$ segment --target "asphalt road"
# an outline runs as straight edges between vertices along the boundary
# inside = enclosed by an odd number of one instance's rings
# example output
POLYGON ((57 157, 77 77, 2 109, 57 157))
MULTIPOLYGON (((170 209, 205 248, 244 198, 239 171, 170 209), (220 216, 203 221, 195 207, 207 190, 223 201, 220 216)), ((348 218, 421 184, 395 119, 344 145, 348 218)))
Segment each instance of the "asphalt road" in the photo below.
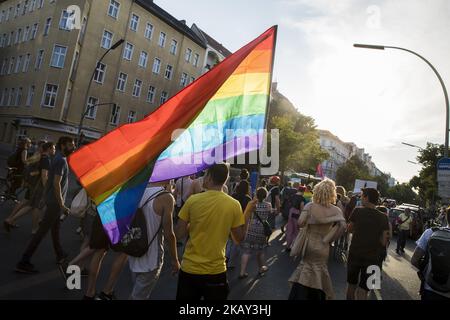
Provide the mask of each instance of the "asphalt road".
MULTIPOLYGON (((9 235, 1 228, 0 235, 0 299, 81 299, 86 278, 82 278, 82 290, 69 290, 65 288, 65 284, 57 270, 50 235, 45 238, 32 260, 40 272, 34 275, 26 275, 14 273, 14 268, 30 238, 31 226, 31 216, 26 216, 19 220, 20 228, 15 230, 9 235)), ((241 300, 286 300, 290 289, 287 280, 296 267, 296 262, 283 251, 284 236, 278 231, 273 236, 266 257, 269 270, 264 277, 258 277, 255 258, 250 263, 248 269, 250 276, 244 280, 238 280, 238 269, 228 270, 231 292, 228 299, 241 300)), ((414 246, 413 242, 409 240, 405 256, 397 256, 395 252, 395 238, 391 244, 388 259, 384 265, 382 286, 380 292, 382 300, 405 300, 418 299, 419 280, 414 269, 409 262, 414 246)), ((81 242, 80 237, 75 231, 78 226, 78 220, 69 216, 63 224, 61 230, 62 245, 72 258, 78 253, 81 242)), ((152 295, 153 300, 175 299, 177 279, 170 274, 170 265, 168 261, 164 264, 162 275, 152 295)), ((330 258, 329 270, 337 299, 345 299, 346 279, 346 268, 345 264, 337 262, 330 258)), ((116 287, 115 293, 119 299, 127 299, 131 290, 131 276, 127 266, 123 272, 116 287)), ((114 254, 109 252, 103 264, 103 271, 99 279, 97 290, 101 291, 109 271, 114 254)), ((8 215, 12 208, 12 203, 0 204, 0 217, 1 221, 8 215)), ((372 294, 372 299, 378 298, 372 294)))

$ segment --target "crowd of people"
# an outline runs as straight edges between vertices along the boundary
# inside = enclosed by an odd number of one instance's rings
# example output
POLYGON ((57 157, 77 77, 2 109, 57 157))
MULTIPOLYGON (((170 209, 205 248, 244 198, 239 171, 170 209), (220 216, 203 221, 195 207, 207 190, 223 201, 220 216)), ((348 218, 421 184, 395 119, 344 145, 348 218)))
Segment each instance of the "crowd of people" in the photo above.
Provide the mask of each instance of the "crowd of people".
MULTIPOLYGON (((149 183, 138 207, 145 218, 145 226, 148 242, 143 255, 131 256, 116 245, 112 245, 102 226, 101 218, 90 200, 87 208, 94 212, 90 219, 86 216, 85 239, 78 255, 71 260, 62 247, 59 236, 61 223, 71 210, 66 206, 69 170, 67 158, 75 149, 74 139, 62 136, 56 145, 43 141, 34 155, 29 158, 30 141, 26 139, 20 144, 15 156, 18 169, 28 173, 27 181, 16 182, 18 188, 25 185, 28 190, 24 200, 17 204, 12 213, 3 222, 5 230, 10 233, 15 228, 17 219, 29 212, 33 215, 32 237, 16 267, 16 271, 29 274, 38 272, 30 259, 50 229, 58 268, 66 280, 68 265, 78 265, 88 277, 83 300, 115 300, 114 289, 123 269, 128 263, 132 276, 132 288, 129 298, 135 300, 150 299, 152 291, 159 279, 164 262, 165 250, 169 253, 172 274, 178 276, 176 299, 181 300, 226 300, 230 292, 227 270, 239 267, 239 279, 247 279, 249 260, 256 256, 259 277, 268 273, 265 254, 278 221, 283 217, 284 224, 280 226, 286 237, 285 252, 300 259, 298 266, 286 281, 291 287, 288 300, 326 300, 335 298, 332 281, 327 269, 331 249, 342 248, 347 256, 347 300, 366 300, 371 289, 369 278, 374 267, 382 269, 393 234, 387 208, 380 205, 380 193, 375 189, 362 189, 360 194, 351 194, 328 178, 315 185, 287 184, 282 188, 280 176, 261 179, 257 186, 251 186, 248 170, 244 169, 233 183, 229 183, 229 164, 216 163, 200 174, 179 178, 175 183, 168 181, 149 183), (97 282, 104 258, 108 251, 115 255, 106 284, 98 294, 97 282)), ((450 228, 428 228, 419 239, 411 263, 418 268, 422 283, 421 291, 422 299, 450 299, 449 276, 450 228)), ((410 223, 410 212, 406 210, 399 218, 399 237, 396 251, 400 255, 404 250, 410 223)), ((448 222, 450 208, 444 211, 448 222)))

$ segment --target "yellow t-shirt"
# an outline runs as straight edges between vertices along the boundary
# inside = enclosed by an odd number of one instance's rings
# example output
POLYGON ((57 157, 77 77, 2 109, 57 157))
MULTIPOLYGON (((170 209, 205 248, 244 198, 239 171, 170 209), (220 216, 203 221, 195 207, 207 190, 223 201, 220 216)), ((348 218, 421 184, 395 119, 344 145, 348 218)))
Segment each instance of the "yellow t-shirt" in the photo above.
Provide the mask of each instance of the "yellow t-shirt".
POLYGON ((413 218, 411 213, 408 219, 408 217, 405 213, 401 213, 399 216, 399 219, 402 221, 404 221, 404 223, 398 225, 399 230, 410 230, 410 226, 412 222, 413 218))
POLYGON ((210 190, 205 192, 193 195, 188 199, 180 211, 179 218, 189 223, 189 237, 183 257, 181 268, 184 272, 199 275, 212 275, 226 272, 225 252, 226 244, 232 228, 235 228, 245 224, 244 216, 239 202, 223 192, 210 190))

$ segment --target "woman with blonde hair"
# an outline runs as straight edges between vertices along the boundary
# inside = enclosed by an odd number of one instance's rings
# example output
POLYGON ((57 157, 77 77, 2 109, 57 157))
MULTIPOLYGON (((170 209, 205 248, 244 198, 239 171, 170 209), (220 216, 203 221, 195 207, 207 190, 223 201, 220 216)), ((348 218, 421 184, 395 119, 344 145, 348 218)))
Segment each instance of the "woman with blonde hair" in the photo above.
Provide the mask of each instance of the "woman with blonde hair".
POLYGON ((328 179, 321 182, 314 187, 312 202, 308 203, 304 208, 299 219, 299 225, 302 229, 307 226, 307 234, 306 249, 299 265, 288 281, 292 284, 289 300, 325 300, 334 298, 334 293, 327 266, 329 254, 330 243, 338 239, 346 227, 345 219, 341 210, 335 205, 337 197, 335 183, 328 179))

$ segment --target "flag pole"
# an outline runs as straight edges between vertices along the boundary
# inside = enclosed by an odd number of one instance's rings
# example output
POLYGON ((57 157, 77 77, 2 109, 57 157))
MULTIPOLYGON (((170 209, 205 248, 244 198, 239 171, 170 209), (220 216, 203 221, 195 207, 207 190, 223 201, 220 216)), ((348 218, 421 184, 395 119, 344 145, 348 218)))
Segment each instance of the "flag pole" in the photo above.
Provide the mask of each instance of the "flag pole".
MULTIPOLYGON (((275 59, 276 47, 277 39, 278 25, 274 25, 274 38, 272 54, 272 61, 270 71, 269 92, 267 99, 266 108, 266 112, 265 116, 264 125, 265 135, 268 136, 267 130, 268 128, 268 124, 270 108, 270 103, 272 94, 272 90, 273 72, 275 59)), ((261 173, 261 164, 259 161, 259 173, 261 173)))

